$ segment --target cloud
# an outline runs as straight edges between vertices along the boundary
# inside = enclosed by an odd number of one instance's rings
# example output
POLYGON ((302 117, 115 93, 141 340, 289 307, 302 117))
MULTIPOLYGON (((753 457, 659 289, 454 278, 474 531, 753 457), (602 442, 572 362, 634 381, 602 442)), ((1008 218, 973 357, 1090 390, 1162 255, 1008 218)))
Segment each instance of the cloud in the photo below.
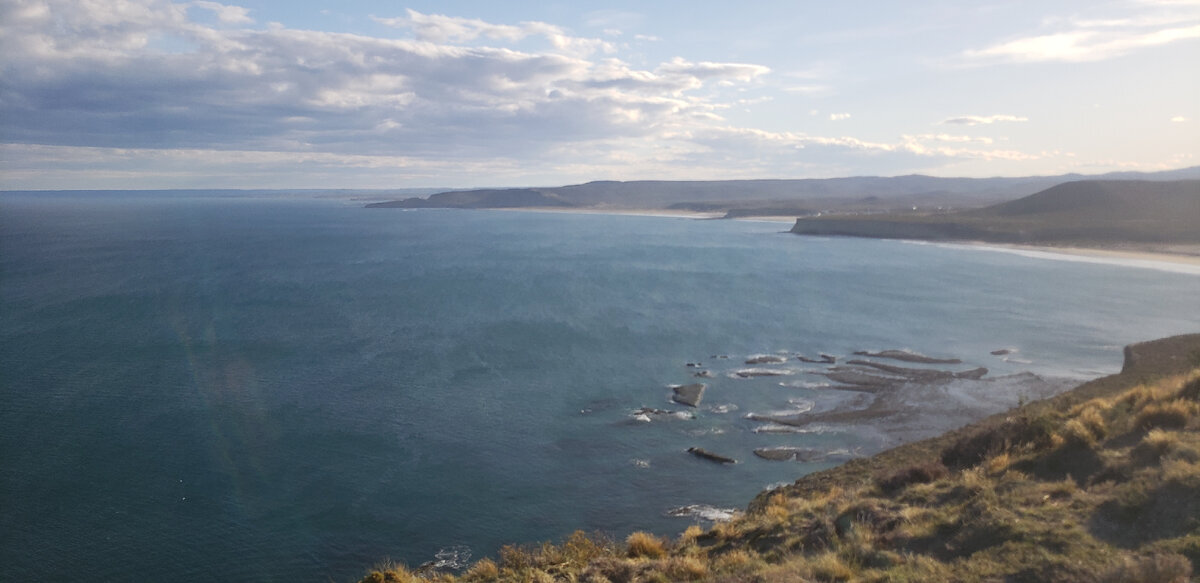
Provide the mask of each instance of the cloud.
POLYGON ((190 3, 191 5, 214 12, 220 22, 228 24, 251 24, 255 20, 249 17, 249 11, 245 8, 237 6, 226 5, 215 2, 197 0, 190 3))
POLYGON ((847 113, 833 113, 829 115, 829 120, 834 121, 839 121, 851 118, 851 114, 847 113))
POLYGON ((964 125, 968 126, 983 125, 987 125, 999 122, 1027 122, 1028 118, 1019 116, 1009 115, 992 115, 988 116, 968 115, 950 117, 938 123, 945 125, 964 125))
POLYGON ((481 38, 496 41, 515 43, 530 37, 542 37, 549 41, 553 47, 580 55, 588 55, 597 51, 614 52, 615 48, 611 43, 598 39, 571 36, 560 27, 548 23, 535 21, 523 22, 517 25, 494 24, 482 20, 421 13, 408 8, 406 17, 388 18, 372 17, 375 21, 388 26, 413 29, 419 40, 435 43, 461 43, 474 41, 481 38))
MULTIPOLYGON (((942 144, 932 138, 869 140, 847 135, 826 136, 738 127, 721 114, 771 97, 758 91, 772 71, 760 64, 676 58, 637 67, 608 52, 603 41, 574 36, 561 27, 536 21, 507 24, 409 11, 400 17, 376 19, 403 31, 400 39, 296 29, 275 24, 254 28, 247 12, 222 3, 139 0, 105 3, 80 0, 10 0, 0 5, 0 141, 0 168, 9 187, 50 186, 83 185, 89 177, 107 177, 106 188, 195 186, 207 176, 213 185, 359 186, 443 177, 497 184, 526 183, 541 176, 721 178, 733 168, 742 175, 834 174, 870 159, 872 171, 904 170, 912 160, 982 159, 1006 154, 976 149, 981 142, 942 144)), ((1014 116, 961 116, 979 123, 1025 120, 1014 116)))
POLYGON ((913 140, 934 141, 948 143, 970 143, 991 144, 995 141, 992 138, 945 134, 919 134, 917 135, 906 135, 902 137, 906 140, 913 139, 913 140))
POLYGON ((1189 118, 1182 116, 1175 116, 1171 118, 1170 117, 1170 121, 1174 123, 1182 123, 1190 121, 1189 118))
POLYGON ((513 26, 410 12, 402 19, 414 32, 415 39, 391 39, 273 27, 263 29, 210 27, 188 19, 187 5, 216 10, 224 5, 177 4, 158 0, 127 1, 118 12, 94 2, 16 0, 0 21, 0 49, 8 56, 0 64, 0 117, 5 120, 4 139, 13 142, 120 148, 210 148, 303 151, 315 149, 341 154, 376 152, 386 155, 480 155, 534 152, 562 141, 644 136, 657 128, 691 124, 709 118, 724 104, 688 93, 712 83, 745 83, 767 72, 766 67, 742 63, 695 62, 677 58, 650 70, 634 68, 615 58, 588 59, 585 42, 550 24, 529 22, 513 26), (538 51, 458 44, 448 40, 513 42, 528 36, 550 41, 538 51), (173 50, 157 49, 154 40, 170 43, 173 50))
POLYGON ((1088 18, 1052 19, 1044 26, 1052 30, 1020 36, 979 49, 971 49, 963 52, 960 59, 967 64, 1004 63, 1061 62, 1071 63, 1097 61, 1116 58, 1147 48, 1200 39, 1200 11, 1186 9, 1200 7, 1200 3, 1188 2, 1138 2, 1132 6, 1141 12, 1110 17, 1088 18))

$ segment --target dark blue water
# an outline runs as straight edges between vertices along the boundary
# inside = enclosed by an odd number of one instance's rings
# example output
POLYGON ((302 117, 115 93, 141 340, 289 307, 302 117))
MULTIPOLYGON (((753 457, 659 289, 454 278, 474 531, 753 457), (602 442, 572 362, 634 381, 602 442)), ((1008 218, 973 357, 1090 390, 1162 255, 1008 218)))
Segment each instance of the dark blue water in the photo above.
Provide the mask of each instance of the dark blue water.
POLYGON ((448 545, 468 544, 478 558, 506 542, 557 539, 579 528, 621 535, 640 528, 675 534, 690 522, 662 515, 668 508, 697 503, 741 507, 762 488, 835 463, 771 463, 748 454, 755 447, 782 445, 879 449, 887 436, 854 433, 758 434, 744 413, 790 407, 789 400, 822 398, 821 390, 779 386, 778 378, 729 379, 745 355, 780 351, 845 354, 858 349, 906 348, 989 366, 995 375, 1021 371, 1084 378, 1118 370, 1122 344, 1200 329, 1200 275, 1121 266, 1040 259, 1004 253, 867 240, 803 238, 781 233, 785 224, 510 212, 368 210, 340 201, 117 194, 8 194, 0 195, 0 568, 0 580, 171 580, 348 581, 385 557, 420 564, 448 545), (697 361, 718 372, 694 420, 631 421, 632 408, 669 407, 667 385, 693 380, 684 363, 697 361), (720 468, 682 453, 690 445, 733 453, 744 463, 720 468), (1026 362, 1003 362, 987 353, 1014 346, 1026 362))

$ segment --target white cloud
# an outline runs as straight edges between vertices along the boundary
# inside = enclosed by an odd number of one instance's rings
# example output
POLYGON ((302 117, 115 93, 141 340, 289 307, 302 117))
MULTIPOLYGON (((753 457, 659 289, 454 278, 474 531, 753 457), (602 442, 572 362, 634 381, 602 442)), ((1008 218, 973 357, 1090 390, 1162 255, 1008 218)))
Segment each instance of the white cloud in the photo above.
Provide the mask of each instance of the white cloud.
POLYGON ((245 8, 237 6, 227 5, 215 2, 195 0, 190 4, 214 12, 220 22, 228 24, 250 24, 255 21, 249 17, 249 11, 245 8))
POLYGON ((1143 49, 1175 43, 1200 39, 1200 11, 1186 9, 1198 7, 1200 3, 1182 2, 1140 2, 1131 5, 1137 11, 1109 17, 1050 19, 1043 26, 1049 30, 1019 36, 983 48, 964 51, 961 56, 964 62, 971 64, 1006 62, 1019 63, 1042 62, 1085 62, 1112 59, 1143 49))
POLYGON ((916 140, 935 141, 949 143, 970 143, 991 144, 995 142, 992 138, 945 134, 919 134, 917 135, 906 135, 902 137, 906 140, 912 139, 916 140))
MULTIPOLYGON (((908 170, 910 161, 1018 159, 1025 153, 988 149, 989 141, 943 134, 866 139, 848 135, 823 136, 738 126, 721 115, 771 98, 762 89, 771 70, 759 64, 692 60, 681 57, 637 67, 611 53, 603 41, 575 36, 555 25, 537 22, 506 24, 410 11, 397 19, 377 19, 403 30, 401 39, 294 29, 278 24, 251 28, 248 14, 214 2, 42 0, 10 0, 0 10, 0 118, 3 122, 0 168, 8 186, 33 183, 38 173, 80 185, 94 175, 143 187, 176 186, 210 176, 216 185, 252 186, 239 180, 296 180, 288 186, 367 186, 366 179, 387 183, 420 175, 499 183, 528 183, 529 177, 567 173, 578 176, 720 178, 733 171, 743 176, 831 174, 871 161, 873 172, 908 170), (213 11, 219 24, 205 24, 195 19, 197 10, 213 11)), ((969 125, 1026 120, 1012 115, 954 117, 943 123, 969 125)))
POLYGON ((839 121, 851 118, 851 114, 847 113, 833 113, 829 115, 829 120, 834 121, 839 121))
POLYGON ((482 38, 494 41, 515 43, 530 37, 542 37, 549 41, 554 48, 580 55, 588 55, 597 51, 612 53, 616 47, 604 40, 572 36, 560 27, 549 23, 534 21, 523 22, 518 25, 495 24, 481 20, 433 14, 424 14, 407 8, 407 17, 390 18, 372 17, 375 21, 388 26, 413 29, 419 40, 435 43, 467 43, 482 38))
POLYGON ((987 125, 999 122, 1026 122, 1029 118, 1012 115, 992 115, 988 116, 968 115, 962 115, 948 118, 938 123, 948 125, 965 125, 969 126, 982 125, 987 125))

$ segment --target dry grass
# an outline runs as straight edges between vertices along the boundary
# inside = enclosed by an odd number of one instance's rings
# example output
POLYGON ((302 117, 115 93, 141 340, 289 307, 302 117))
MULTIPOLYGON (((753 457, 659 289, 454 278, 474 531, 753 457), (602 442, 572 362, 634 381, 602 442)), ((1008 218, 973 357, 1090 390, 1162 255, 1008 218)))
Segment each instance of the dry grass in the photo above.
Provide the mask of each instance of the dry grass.
POLYGON ((1151 402, 1142 407, 1135 418, 1134 425, 1138 428, 1145 430, 1156 428, 1179 429, 1185 428, 1196 413, 1196 403, 1182 399, 1176 399, 1168 402, 1151 402))
POLYGON ((667 552, 665 542, 661 539, 649 533, 639 531, 631 534, 627 537, 626 542, 627 549, 626 553, 629 558, 648 558, 655 559, 664 557, 667 552))
POLYGON ((500 575, 500 570, 497 564, 489 558, 484 558, 473 565, 464 573, 462 579, 467 582, 473 583, 478 582, 494 581, 498 579, 500 575))
POLYGON ((1103 577, 1103 583, 1186 583, 1190 580, 1193 570, 1191 563, 1187 558, 1177 554, 1157 553, 1152 555, 1126 558, 1120 566, 1113 569, 1103 577))

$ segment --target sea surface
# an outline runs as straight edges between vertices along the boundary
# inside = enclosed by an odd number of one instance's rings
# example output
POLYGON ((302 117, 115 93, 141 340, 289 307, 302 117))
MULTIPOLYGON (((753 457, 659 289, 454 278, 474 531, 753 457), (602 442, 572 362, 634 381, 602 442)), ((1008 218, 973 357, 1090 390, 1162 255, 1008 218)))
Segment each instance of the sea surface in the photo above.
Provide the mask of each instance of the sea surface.
POLYGON ((995 382, 960 385, 924 396, 929 405, 986 402, 1002 409, 1025 397, 1029 378, 1074 382, 1120 370, 1123 344, 1200 330, 1200 272, 877 240, 798 237, 779 223, 529 212, 369 209, 352 200, 187 193, 0 193, 0 580, 351 581, 386 558, 415 565, 441 557, 494 556, 501 544, 561 539, 577 528, 622 537, 636 529, 674 535, 701 518, 665 514, 686 504, 741 509, 762 489, 908 439, 885 427, 805 427, 793 434, 767 431, 747 413, 799 414, 847 406, 848 397, 794 355, 847 357, 857 350, 903 349, 964 360, 962 367, 986 366, 995 382), (811 462, 759 460, 753 448, 791 445, 831 454, 811 462), (670 403, 670 385, 699 381, 710 385, 697 409, 670 403), (740 378, 747 357, 781 354, 789 363, 766 366, 787 376, 740 378), (734 457, 740 463, 724 467, 686 454, 693 445, 734 457), (641 406, 682 413, 637 415, 641 406))

